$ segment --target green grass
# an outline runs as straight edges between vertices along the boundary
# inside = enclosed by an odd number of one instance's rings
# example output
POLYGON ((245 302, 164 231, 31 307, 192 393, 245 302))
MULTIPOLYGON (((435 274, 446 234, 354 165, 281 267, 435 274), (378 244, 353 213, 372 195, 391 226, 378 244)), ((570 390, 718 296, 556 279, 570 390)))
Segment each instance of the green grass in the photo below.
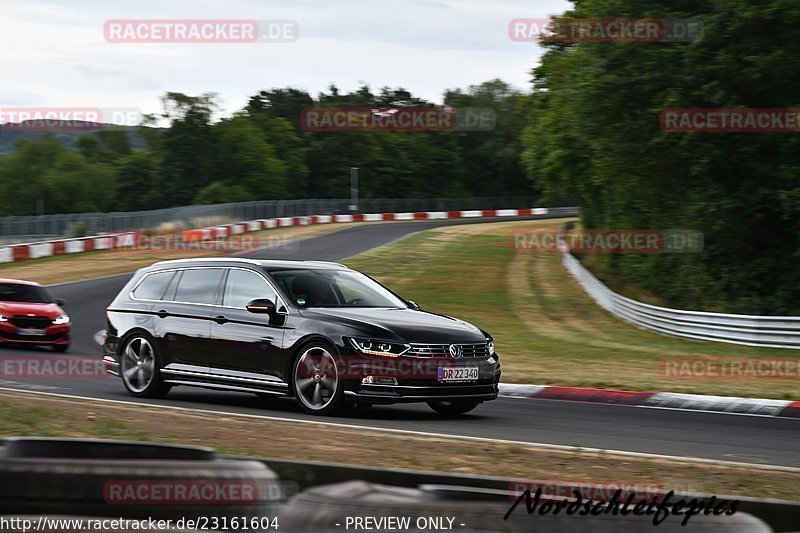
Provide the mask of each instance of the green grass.
POLYGON ((492 333, 502 362, 505 382, 566 385, 635 390, 667 390, 680 392, 788 399, 800 399, 800 379, 681 379, 663 374, 661 360, 674 357, 711 358, 715 357, 778 358, 799 358, 796 350, 765 349, 718 343, 702 342, 664 336, 638 329, 606 312, 590 298, 564 268, 557 254, 520 253, 512 249, 510 232, 556 226, 561 222, 526 222, 447 227, 420 233, 390 246, 371 251, 346 260, 348 265, 368 273, 428 310, 462 318, 492 333))

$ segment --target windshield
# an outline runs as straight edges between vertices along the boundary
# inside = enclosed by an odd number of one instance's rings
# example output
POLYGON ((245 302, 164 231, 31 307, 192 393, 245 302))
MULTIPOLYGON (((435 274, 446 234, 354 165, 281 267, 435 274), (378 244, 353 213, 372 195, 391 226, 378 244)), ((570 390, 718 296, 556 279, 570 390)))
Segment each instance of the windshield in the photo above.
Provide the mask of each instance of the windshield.
POLYGON ((300 307, 353 307, 408 308, 405 302, 366 275, 352 271, 297 269, 270 272, 272 276, 291 300, 300 307))
POLYGON ((51 303, 52 299, 46 291, 46 290, 39 286, 7 283, 2 283, 0 286, 0 302, 42 303, 51 303))

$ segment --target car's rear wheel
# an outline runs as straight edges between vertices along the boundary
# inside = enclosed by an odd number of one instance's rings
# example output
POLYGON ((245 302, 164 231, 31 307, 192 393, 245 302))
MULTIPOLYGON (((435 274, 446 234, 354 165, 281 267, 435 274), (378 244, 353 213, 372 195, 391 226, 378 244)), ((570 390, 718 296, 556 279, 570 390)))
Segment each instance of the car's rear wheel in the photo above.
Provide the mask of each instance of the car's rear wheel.
POLYGON ((335 356, 331 347, 321 342, 314 342, 301 348, 300 353, 294 364, 292 385, 295 397, 301 408, 308 413, 318 415, 331 415, 340 411, 344 404, 344 395, 343 384, 338 372, 335 356))
POLYGON ((120 360, 120 372, 125 387, 131 395, 136 397, 159 398, 167 394, 171 388, 171 385, 164 383, 158 367, 159 359, 155 342, 148 336, 140 333, 134 335, 128 339, 122 349, 120 360))
POLYGON ((477 407, 481 402, 473 400, 454 400, 450 401, 440 400, 427 402, 432 409, 438 413, 445 415, 457 415, 464 414, 471 411, 477 407))

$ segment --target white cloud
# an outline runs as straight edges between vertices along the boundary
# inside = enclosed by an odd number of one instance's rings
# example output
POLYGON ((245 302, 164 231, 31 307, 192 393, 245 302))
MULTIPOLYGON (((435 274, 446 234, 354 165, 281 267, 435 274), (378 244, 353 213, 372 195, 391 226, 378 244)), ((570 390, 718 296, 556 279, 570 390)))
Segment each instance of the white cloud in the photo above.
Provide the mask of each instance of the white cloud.
POLYGON ((520 0, 258 0, 193 0, 180 1, 154 0, 5 0, 0 17, 0 62, 3 74, 0 83, 0 106, 53 106, 137 108, 149 113, 160 111, 159 97, 169 90, 195 94, 217 92, 227 113, 245 106, 248 97, 265 88, 291 86, 305 89, 315 95, 333 83, 346 92, 365 82, 375 89, 385 86, 402 86, 421 97, 440 102, 443 91, 500 77, 520 88, 528 87, 529 72, 537 63, 542 51, 535 44, 510 42, 506 27, 511 18, 536 18, 558 13, 570 7, 565 0, 524 1, 520 0), (160 19, 293 19, 300 25, 300 39, 293 43, 215 44, 111 44, 103 39, 103 23, 110 19, 160 19))

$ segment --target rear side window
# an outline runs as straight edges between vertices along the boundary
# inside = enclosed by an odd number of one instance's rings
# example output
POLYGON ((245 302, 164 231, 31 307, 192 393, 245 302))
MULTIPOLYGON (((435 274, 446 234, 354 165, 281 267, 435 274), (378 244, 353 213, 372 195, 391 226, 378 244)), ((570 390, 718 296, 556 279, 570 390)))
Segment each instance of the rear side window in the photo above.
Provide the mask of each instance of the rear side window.
POLYGON ((188 269, 183 272, 177 288, 174 300, 178 302, 210 304, 214 304, 217 289, 221 280, 223 273, 223 269, 215 268, 217 269, 188 269))
POLYGON ((170 271, 168 272, 154 273, 147 276, 144 279, 136 288, 133 292, 134 297, 138 299, 155 300, 161 300, 167 287, 175 272, 170 271))

